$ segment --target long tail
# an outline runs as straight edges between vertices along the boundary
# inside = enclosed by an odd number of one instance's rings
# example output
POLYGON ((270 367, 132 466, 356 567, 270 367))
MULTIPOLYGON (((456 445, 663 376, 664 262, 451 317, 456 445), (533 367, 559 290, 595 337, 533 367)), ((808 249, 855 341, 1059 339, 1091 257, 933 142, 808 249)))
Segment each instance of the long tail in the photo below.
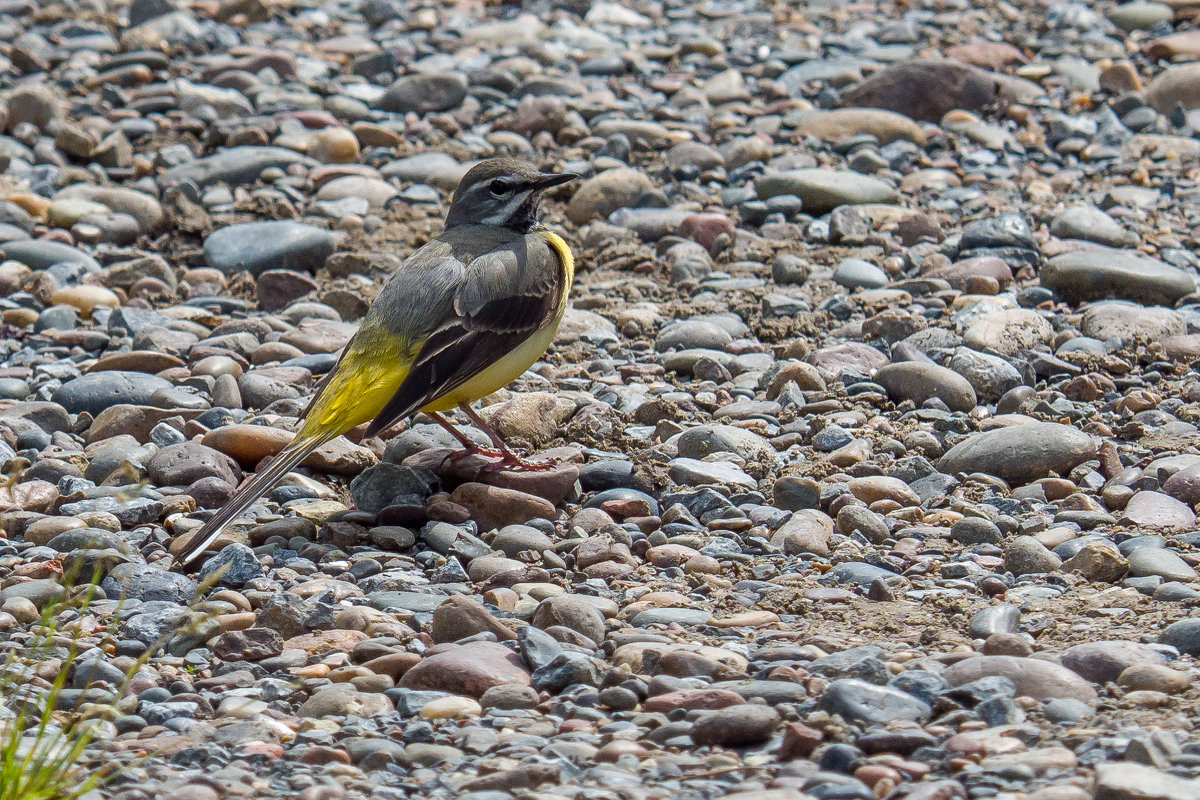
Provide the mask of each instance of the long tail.
POLYGON ((201 529, 189 540, 187 544, 175 557, 179 565, 186 566, 199 557, 231 521, 235 519, 286 474, 305 459, 311 452, 334 437, 329 433, 304 435, 299 435, 273 459, 267 467, 256 474, 253 479, 243 485, 201 529))

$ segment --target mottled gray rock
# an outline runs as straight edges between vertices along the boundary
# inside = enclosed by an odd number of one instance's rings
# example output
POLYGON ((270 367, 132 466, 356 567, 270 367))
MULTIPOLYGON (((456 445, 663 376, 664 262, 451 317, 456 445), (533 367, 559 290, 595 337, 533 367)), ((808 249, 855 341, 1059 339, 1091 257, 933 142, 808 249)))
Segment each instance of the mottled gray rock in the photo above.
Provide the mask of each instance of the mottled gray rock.
POLYGON ((1150 304, 1172 304, 1181 297, 1197 290, 1195 279, 1183 271, 1160 260, 1124 253, 1097 251, 1081 251, 1062 254, 1048 260, 1041 270, 1040 277, 1042 285, 1055 291, 1066 300, 1074 303, 1111 298, 1121 299, 1150 304))
POLYGON ((204 255, 209 265, 227 273, 245 270, 256 275, 268 269, 290 269, 314 271, 322 267, 335 248, 337 239, 331 231, 298 222, 284 220, 243 223, 227 226, 214 232, 204 240, 204 255))

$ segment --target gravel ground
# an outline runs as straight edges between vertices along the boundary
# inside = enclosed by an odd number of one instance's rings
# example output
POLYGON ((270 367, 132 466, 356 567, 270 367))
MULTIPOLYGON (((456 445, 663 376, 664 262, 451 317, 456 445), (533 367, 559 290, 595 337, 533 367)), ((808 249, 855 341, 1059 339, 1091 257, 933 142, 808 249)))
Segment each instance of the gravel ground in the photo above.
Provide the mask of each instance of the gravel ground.
MULTIPOLYGON (((45 606, 82 592, 81 578, 99 570, 103 598, 57 618, 83 645, 59 707, 101 717, 87 763, 127 765, 93 800, 219 800, 223 798, 541 800, 1200 800, 1198 719, 1200 422, 1200 258, 1200 31, 1195 0, 1090 4, 1015 0, 787 4, 746 0, 492 3, 410 0, 138 0, 123 2, 0 0, 0 316, 0 502, 0 652, 24 648, 45 606), (366 441, 357 430, 321 449, 222 537, 227 546, 192 576, 168 571, 173 538, 196 528, 262 460, 276 453, 390 270, 439 229, 450 191, 476 159, 507 154, 582 177, 549 193, 542 215, 573 244, 579 268, 572 303, 552 350, 519 381, 481 403, 481 414, 527 452, 560 461, 543 472, 483 472, 473 459, 445 460, 453 441, 421 416, 366 441)), ((40 692, 62 667, 63 650, 29 667, 23 681, 40 692)))

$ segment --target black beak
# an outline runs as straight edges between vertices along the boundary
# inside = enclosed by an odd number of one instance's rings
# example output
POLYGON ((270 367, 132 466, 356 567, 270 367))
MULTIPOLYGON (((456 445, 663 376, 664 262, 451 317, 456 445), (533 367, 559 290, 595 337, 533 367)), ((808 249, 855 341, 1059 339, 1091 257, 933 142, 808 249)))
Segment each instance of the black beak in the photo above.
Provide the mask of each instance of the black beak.
POLYGON ((579 175, 572 173, 541 173, 533 182, 533 188, 537 190, 543 190, 569 182, 578 178, 579 175))

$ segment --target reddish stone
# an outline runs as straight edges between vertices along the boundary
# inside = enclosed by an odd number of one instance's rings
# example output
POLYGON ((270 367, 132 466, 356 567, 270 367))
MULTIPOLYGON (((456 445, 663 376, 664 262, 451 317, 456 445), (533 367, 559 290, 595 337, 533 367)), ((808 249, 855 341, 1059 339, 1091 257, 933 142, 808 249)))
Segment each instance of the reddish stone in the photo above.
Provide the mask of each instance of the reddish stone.
POLYGON ((809 757, 821 743, 824 737, 822 732, 800 723, 789 723, 784 726, 783 738, 779 750, 779 759, 785 761, 809 757))
POLYGON ((693 689, 676 691, 650 697, 642 703, 642 708, 648 712, 668 713, 676 709, 694 710, 701 709, 718 709, 744 703, 742 696, 732 691, 723 689, 693 689))

